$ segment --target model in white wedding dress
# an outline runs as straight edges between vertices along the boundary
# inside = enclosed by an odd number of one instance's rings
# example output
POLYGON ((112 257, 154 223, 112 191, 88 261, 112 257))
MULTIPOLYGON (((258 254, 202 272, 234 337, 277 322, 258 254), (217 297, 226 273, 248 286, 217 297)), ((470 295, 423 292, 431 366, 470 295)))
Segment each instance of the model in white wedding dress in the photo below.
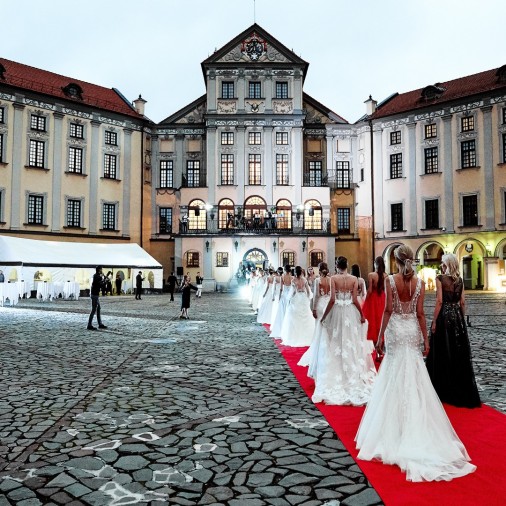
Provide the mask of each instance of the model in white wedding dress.
POLYGON ((432 385, 425 366, 421 349, 425 346, 424 355, 429 351, 425 318, 423 310, 424 283, 415 276, 411 266, 413 254, 409 247, 401 245, 394 252, 401 273, 388 277, 386 284, 386 307, 376 349, 381 349, 384 337, 386 352, 368 404, 355 439, 359 450, 358 458, 365 460, 379 459, 385 463, 398 465, 406 474, 406 479, 414 482, 448 480, 466 475, 474 471, 476 467, 469 463, 470 459, 464 446, 455 432, 432 385))
POLYGON ((315 385, 315 390, 312 397, 313 403, 324 402, 330 405, 364 405, 369 399, 376 373, 370 347, 367 343, 367 326, 363 317, 357 297, 357 279, 347 273, 347 259, 341 256, 338 261, 339 274, 332 276, 330 284, 331 288, 330 300, 321 320, 324 326, 321 336, 316 360, 318 364, 314 375, 315 385))
POLYGON ((305 347, 310 345, 313 337, 315 323, 310 306, 310 296, 311 292, 307 281, 302 275, 302 269, 298 265, 295 270, 296 276, 292 281, 292 286, 288 305, 283 322, 281 333, 282 344, 287 346, 298 347, 305 347))
POLYGON ((290 273, 290 266, 286 264, 285 269, 285 273, 281 277, 281 292, 279 295, 279 301, 276 315, 271 326, 271 330, 270 337, 275 338, 281 338, 281 331, 284 319, 288 305, 291 292, 291 283, 292 277, 290 273))
POLYGON ((318 352, 321 341, 322 332, 326 332, 320 321, 328 305, 330 298, 330 276, 328 276, 328 268, 326 263, 321 263, 319 267, 319 275, 314 281, 312 305, 313 316, 315 319, 315 329, 312 341, 310 346, 299 360, 298 366, 308 367, 308 376, 314 378, 316 374, 318 363, 318 352))

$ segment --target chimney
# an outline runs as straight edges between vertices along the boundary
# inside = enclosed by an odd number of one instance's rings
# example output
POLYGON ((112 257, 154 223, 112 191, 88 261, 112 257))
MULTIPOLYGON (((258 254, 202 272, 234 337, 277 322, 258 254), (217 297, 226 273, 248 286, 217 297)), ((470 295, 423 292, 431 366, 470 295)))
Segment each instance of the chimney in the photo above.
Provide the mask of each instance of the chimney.
POLYGON ((147 101, 143 99, 141 95, 139 95, 138 99, 134 100, 133 103, 135 109, 137 113, 143 116, 144 116, 145 106, 147 102, 147 101))
POLYGON ((374 100, 370 94, 369 97, 364 103, 366 104, 366 114, 369 116, 371 116, 376 110, 377 105, 377 101, 374 100))

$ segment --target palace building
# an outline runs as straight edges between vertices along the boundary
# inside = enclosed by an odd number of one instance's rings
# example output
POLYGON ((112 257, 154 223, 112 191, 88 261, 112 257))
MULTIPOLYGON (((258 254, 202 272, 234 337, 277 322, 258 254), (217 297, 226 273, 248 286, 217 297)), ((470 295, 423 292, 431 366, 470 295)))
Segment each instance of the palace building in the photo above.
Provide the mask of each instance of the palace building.
POLYGON ((333 271, 335 256, 342 255, 359 264, 365 277, 375 256, 382 255, 391 271, 393 250, 402 241, 414 249, 423 277, 432 288, 443 252, 454 252, 459 258, 466 289, 506 289, 506 66, 401 94, 394 94, 379 104, 370 97, 366 102, 366 114, 352 124, 303 91, 309 64, 255 23, 202 62, 203 95, 156 125, 144 115, 145 100, 140 97, 131 103, 116 88, 110 89, 0 58, 0 234, 49 240, 120 243, 137 242, 163 265, 165 279, 171 273, 202 273, 206 290, 225 288, 236 282, 236 274, 248 266, 316 266, 324 260, 333 271))

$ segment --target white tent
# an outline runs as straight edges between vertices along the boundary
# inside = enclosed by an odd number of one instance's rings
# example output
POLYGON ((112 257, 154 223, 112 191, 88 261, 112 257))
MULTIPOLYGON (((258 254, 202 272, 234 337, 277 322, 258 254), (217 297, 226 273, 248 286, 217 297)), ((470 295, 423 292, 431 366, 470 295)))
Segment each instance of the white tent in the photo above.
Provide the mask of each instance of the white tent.
POLYGON ((163 285, 163 272, 162 265, 137 244, 133 243, 118 244, 98 243, 63 242, 36 240, 0 235, 0 270, 4 272, 5 280, 28 282, 31 290, 35 289, 34 282, 40 280, 59 282, 64 281, 78 281, 81 289, 89 288, 91 279, 97 265, 101 265, 105 274, 109 271, 113 271, 113 277, 120 271, 123 275, 124 280, 123 289, 131 289, 138 271, 141 271, 145 280, 143 284, 145 288, 161 289, 163 285))

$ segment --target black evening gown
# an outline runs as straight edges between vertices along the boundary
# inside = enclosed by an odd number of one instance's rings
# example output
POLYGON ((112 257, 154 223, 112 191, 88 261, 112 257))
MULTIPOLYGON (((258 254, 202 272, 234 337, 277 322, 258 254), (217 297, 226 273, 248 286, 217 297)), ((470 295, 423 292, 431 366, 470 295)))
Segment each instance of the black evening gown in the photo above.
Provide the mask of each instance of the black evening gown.
POLYGON ((446 275, 441 275, 437 277, 441 281, 443 299, 442 306, 436 321, 436 332, 430 336, 430 350, 426 361, 427 369, 433 385, 441 401, 455 406, 471 408, 480 407, 481 403, 475 379, 472 362, 470 346, 466 325, 460 303, 463 287, 463 283, 461 277, 456 280, 446 275))

